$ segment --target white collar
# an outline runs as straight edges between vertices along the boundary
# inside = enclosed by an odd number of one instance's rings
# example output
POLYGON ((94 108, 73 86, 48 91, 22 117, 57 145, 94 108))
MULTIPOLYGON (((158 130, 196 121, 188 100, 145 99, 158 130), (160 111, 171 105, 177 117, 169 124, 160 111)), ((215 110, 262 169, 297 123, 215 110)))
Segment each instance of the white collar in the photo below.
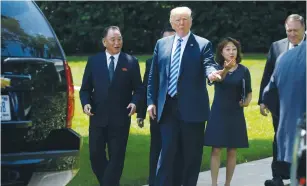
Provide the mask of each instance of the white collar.
MULTIPOLYGON (((306 35, 305 33, 303 38, 298 45, 298 46, 302 44, 305 39, 306 35)), ((294 46, 289 40, 289 49, 294 48, 294 46)))
POLYGON ((109 60, 111 56, 115 57, 114 58, 114 62, 117 62, 119 57, 120 52, 114 55, 112 55, 108 52, 106 48, 105 52, 107 57, 107 62, 109 60))
MULTIPOLYGON (((187 42, 188 39, 191 33, 189 30, 189 33, 185 36, 180 39, 184 40, 181 42, 187 42)), ((176 43, 180 37, 179 37, 176 33, 175 38, 176 43)))

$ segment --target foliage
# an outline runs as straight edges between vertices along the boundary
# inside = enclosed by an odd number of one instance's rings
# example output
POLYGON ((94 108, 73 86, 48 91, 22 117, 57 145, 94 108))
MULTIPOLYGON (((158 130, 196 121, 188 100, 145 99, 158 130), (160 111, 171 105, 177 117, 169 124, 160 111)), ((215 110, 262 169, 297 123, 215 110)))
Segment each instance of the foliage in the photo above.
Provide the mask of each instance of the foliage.
POLYGON ((169 2, 165 1, 138 1, 134 2, 124 1, 112 1, 108 2, 102 1, 94 1, 90 2, 82 1, 65 1, 61 2, 53 1, 39 1, 38 4, 53 27, 67 54, 85 54, 94 53, 102 49, 101 41, 103 29, 108 26, 113 25, 117 25, 121 28, 124 39, 124 50, 129 53, 135 54, 146 53, 152 53, 156 41, 161 35, 161 30, 165 27, 169 25, 169 13, 172 8, 178 6, 187 6, 191 8, 193 12, 193 22, 192 31, 201 36, 208 38, 215 46, 220 38, 230 36, 240 40, 244 52, 267 52, 271 42, 285 37, 284 20, 290 14, 295 13, 306 16, 306 1, 298 2, 292 1, 286 2, 240 1, 225 2, 219 1, 179 2, 173 1, 169 2))

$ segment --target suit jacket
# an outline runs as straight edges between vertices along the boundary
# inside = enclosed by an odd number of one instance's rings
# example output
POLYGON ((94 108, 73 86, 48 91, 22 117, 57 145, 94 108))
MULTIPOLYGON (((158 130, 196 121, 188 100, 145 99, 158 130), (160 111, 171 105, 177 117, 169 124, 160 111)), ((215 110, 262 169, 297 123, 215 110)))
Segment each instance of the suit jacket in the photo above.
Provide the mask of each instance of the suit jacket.
POLYGON ((90 125, 105 126, 110 124, 115 125, 123 125, 129 123, 131 118, 127 116, 130 111, 126 108, 130 102, 137 105, 140 99, 143 94, 143 90, 138 60, 134 57, 125 53, 121 52, 119 56, 118 62, 115 70, 112 82, 110 82, 106 56, 105 52, 101 52, 96 55, 89 58, 84 72, 81 89, 80 90, 80 98, 83 109, 85 104, 91 104, 94 116, 90 116, 90 125))
POLYGON ((270 101, 278 92, 280 100, 279 102, 280 106, 279 113, 280 111, 280 116, 276 139, 277 139, 278 156, 278 160, 289 162, 291 163, 292 159, 293 146, 295 137, 296 127, 299 118, 301 118, 306 111, 306 42, 304 41, 301 45, 285 53, 277 59, 276 66, 273 74, 268 85, 265 87, 263 95, 263 100, 266 105, 273 104, 270 101))
POLYGON ((143 83, 144 93, 145 93, 140 102, 138 109, 138 113, 137 118, 141 118, 145 119, 146 118, 147 106, 147 92, 148 78, 149 72, 151 67, 152 61, 153 58, 151 58, 146 60, 146 66, 144 75, 143 79, 143 83))
MULTIPOLYGON (((289 44, 289 40, 286 38, 283 39, 275 42, 273 42, 271 46, 268 54, 266 63, 262 79, 260 87, 259 97, 258 104, 259 104, 263 103, 262 99, 263 91, 266 85, 269 83, 271 75, 272 75, 274 70, 276 61, 279 55, 287 51, 288 51, 289 44)), ((279 103, 278 94, 276 94, 276 97, 271 97, 273 98, 269 101, 273 103, 271 103, 269 109, 273 115, 277 116, 278 117, 279 115, 278 111, 279 109, 278 101, 279 103)))
MULTIPOLYGON (((212 51, 212 46, 211 42, 204 38, 198 36, 191 33, 189 37, 182 56, 177 86, 178 108, 181 115, 181 119, 186 122, 202 122, 207 120, 209 113, 209 101, 206 83, 206 77, 212 72, 216 70, 216 65, 212 51)), ((168 90, 168 83, 169 79, 172 48, 175 36, 170 36, 158 40, 154 50, 153 58, 148 80, 148 84, 147 101, 148 105, 155 104, 157 108, 157 121, 160 121, 168 90)))

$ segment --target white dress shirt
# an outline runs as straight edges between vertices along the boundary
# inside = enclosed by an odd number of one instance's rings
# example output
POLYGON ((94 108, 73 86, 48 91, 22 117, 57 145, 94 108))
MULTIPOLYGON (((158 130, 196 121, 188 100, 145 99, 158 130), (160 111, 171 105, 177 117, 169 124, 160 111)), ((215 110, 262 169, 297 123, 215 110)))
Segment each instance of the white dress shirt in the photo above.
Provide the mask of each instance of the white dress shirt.
MULTIPOLYGON (((294 48, 294 45, 290 42, 289 43, 289 47, 288 45, 289 49, 288 47, 289 50, 294 48)), ((300 43, 299 42, 298 46, 302 44, 302 43, 305 39, 305 35, 306 37, 305 33, 304 36, 300 43)))
POLYGON ((110 57, 113 56, 114 58, 114 71, 115 71, 118 61, 119 55, 120 53, 113 55, 112 55, 109 53, 108 52, 106 49, 105 51, 107 59, 107 67, 109 68, 110 63, 111 61, 110 57))

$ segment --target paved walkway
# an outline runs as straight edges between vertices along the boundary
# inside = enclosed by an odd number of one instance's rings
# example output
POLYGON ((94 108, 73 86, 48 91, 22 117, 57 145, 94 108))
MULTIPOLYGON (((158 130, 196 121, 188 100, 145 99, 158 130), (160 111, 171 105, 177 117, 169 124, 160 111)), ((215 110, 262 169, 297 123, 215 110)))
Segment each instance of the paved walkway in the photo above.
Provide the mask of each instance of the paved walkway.
MULTIPOLYGON (((234 174, 231 185, 234 186, 264 186, 264 184, 265 180, 270 179, 271 179, 271 167, 272 157, 268 158, 267 158, 260 160, 250 162, 237 165, 234 174)), ((204 171, 206 172, 201 172, 199 175, 198 182, 197 186, 210 186, 211 184, 211 176, 210 171, 204 171)), ((220 168, 219 173, 218 184, 219 186, 223 186, 225 181, 226 173, 226 168, 220 168)), ((289 184, 289 180, 285 180, 284 182, 285 184, 289 184)))

